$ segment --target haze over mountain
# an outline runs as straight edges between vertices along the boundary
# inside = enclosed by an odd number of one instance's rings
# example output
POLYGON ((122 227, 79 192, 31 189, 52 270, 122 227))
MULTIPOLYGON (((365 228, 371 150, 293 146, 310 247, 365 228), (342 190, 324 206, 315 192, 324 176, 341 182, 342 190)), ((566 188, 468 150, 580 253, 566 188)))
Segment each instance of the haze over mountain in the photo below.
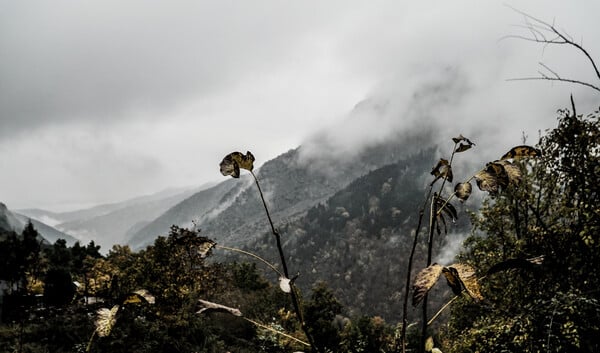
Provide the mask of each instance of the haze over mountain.
POLYGON ((6 205, 0 202, 0 231, 13 231, 17 233, 21 233, 28 221, 31 221, 33 225, 43 239, 49 244, 53 244, 56 240, 61 239, 65 240, 68 245, 72 245, 79 240, 72 236, 56 229, 44 223, 37 220, 18 213, 13 212, 8 209, 6 205))
POLYGON ((178 188, 164 190, 151 195, 142 196, 121 202, 101 205, 86 209, 60 213, 36 209, 28 209, 18 211, 34 219, 50 221, 55 227, 63 231, 76 236, 83 244, 92 240, 98 245, 100 245, 103 252, 107 252, 114 244, 125 244, 128 232, 132 232, 144 224, 153 220, 165 211, 198 190, 211 186, 213 184, 206 184, 195 188, 178 188))

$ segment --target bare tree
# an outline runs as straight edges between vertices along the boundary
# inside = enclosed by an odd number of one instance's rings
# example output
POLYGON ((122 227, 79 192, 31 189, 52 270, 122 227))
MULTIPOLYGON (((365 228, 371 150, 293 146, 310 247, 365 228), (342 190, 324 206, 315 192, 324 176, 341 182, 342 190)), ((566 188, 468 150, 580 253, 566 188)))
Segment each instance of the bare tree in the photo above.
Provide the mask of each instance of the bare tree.
POLYGON ((528 32, 525 34, 509 35, 502 38, 515 38, 542 44, 544 48, 550 45, 567 45, 575 48, 586 57, 593 67, 598 84, 562 76, 543 62, 539 62, 541 68, 538 72, 539 76, 526 77, 509 79, 509 81, 538 80, 557 81, 571 83, 588 87, 600 92, 600 71, 593 58, 583 46, 581 42, 576 42, 565 30, 556 28, 554 22, 551 24, 528 14, 524 12, 509 6, 510 8, 524 17, 524 24, 518 26, 528 32))

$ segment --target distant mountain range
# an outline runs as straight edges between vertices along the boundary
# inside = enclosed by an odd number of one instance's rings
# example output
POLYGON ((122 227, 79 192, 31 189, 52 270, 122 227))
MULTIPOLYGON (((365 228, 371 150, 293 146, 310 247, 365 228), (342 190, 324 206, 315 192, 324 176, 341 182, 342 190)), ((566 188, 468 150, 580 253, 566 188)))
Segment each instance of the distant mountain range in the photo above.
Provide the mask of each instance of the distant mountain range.
POLYGON ((42 238, 50 245, 59 239, 65 239, 68 245, 72 245, 78 240, 70 235, 60 231, 44 223, 37 220, 9 210, 5 204, 0 203, 0 232, 11 231, 18 233, 22 232, 23 229, 27 223, 30 220, 42 238))
POLYGON ((60 213, 47 211, 39 209, 26 209, 17 211, 37 222, 44 222, 50 224, 55 228, 61 231, 72 235, 83 243, 93 240, 99 245, 104 252, 108 251, 114 244, 124 244, 129 232, 132 232, 159 216, 168 209, 194 193, 200 189, 212 186, 212 184, 207 184, 196 188, 187 188, 169 189, 150 195, 138 197, 121 202, 101 205, 81 210, 60 213))

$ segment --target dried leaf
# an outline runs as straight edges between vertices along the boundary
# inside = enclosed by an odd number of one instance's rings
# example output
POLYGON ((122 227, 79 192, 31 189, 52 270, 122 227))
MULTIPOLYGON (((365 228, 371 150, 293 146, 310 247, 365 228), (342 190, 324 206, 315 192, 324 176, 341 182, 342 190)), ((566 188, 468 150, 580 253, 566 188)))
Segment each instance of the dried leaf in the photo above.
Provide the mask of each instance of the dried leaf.
POLYGON ((458 153, 463 152, 471 148, 473 146, 469 144, 460 143, 462 144, 459 144, 455 151, 456 152, 458 153))
POLYGON ((456 208, 449 202, 440 197, 436 194, 435 196, 436 200, 436 209, 447 214, 452 220, 454 223, 456 219, 458 219, 456 208))
POLYGON ((522 179, 522 175, 521 171, 517 165, 506 160, 502 160, 497 162, 495 162, 502 165, 510 183, 513 184, 519 184, 522 179))
POLYGON ((197 301, 204 307, 195 313, 200 314, 207 312, 221 312, 228 313, 235 316, 243 316, 240 310, 236 308, 227 307, 227 306, 200 299, 197 301))
POLYGON ((151 304, 155 304, 155 298, 150 292, 145 289, 135 290, 134 294, 136 294, 142 297, 147 303, 151 304))
POLYGON ((471 142, 471 141, 460 134, 458 137, 452 138, 453 142, 456 144, 458 144, 460 142, 464 142, 471 146, 475 145, 475 143, 471 142))
POLYGON ((467 292, 467 294, 477 301, 483 300, 480 290, 480 286, 476 276, 475 269, 471 266, 466 264, 458 263, 444 268, 443 271, 449 285, 455 294, 459 295, 463 289, 467 292))
POLYGON ((443 266, 435 263, 422 270, 417 274, 413 287, 413 294, 412 305, 416 306, 422 301, 425 296, 437 281, 439 277, 442 272, 443 266))
POLYGON ((463 152, 471 148, 471 147, 475 145, 475 144, 468 139, 462 136, 462 134, 457 137, 452 139, 455 144, 458 144, 458 147, 456 147, 455 152, 458 153, 463 152))
POLYGON ((434 347, 434 342, 432 337, 430 336, 426 339, 425 344, 425 351, 427 352, 431 352, 434 347))
POLYGON ((492 194, 496 194, 499 190, 499 186, 496 177, 483 169, 474 176, 476 180, 477 185, 480 190, 488 192, 492 194))
POLYGON ((198 251, 201 257, 201 258, 205 258, 209 255, 212 250, 216 245, 216 242, 213 241, 207 238, 203 238, 206 240, 204 241, 198 245, 198 251))
POLYGON ((509 185, 509 178, 503 164, 497 161, 487 163, 485 171, 495 176, 497 182, 500 187, 505 188, 509 185))
POLYGON ((454 294, 459 295, 462 291, 463 287, 460 280, 460 276, 458 274, 457 270, 453 267, 443 267, 442 272, 446 278, 448 284, 452 290, 454 294))
POLYGON ((129 294, 123 302, 122 304, 124 305, 129 304, 146 303, 151 304, 155 304, 155 297, 146 290, 145 289, 141 289, 136 291, 129 294))
POLYGON ((431 172, 431 175, 434 175, 435 177, 431 184, 434 184, 438 179, 443 178, 444 178, 449 181, 452 182, 453 178, 453 175, 451 167, 449 164, 448 160, 441 158, 431 172))
POLYGON ((106 308, 102 308, 97 310, 97 317, 95 321, 96 331, 99 337, 105 337, 109 335, 112 329, 116 323, 116 315, 119 309, 119 305, 115 305, 110 309, 106 308))
POLYGON ((541 265, 543 262, 544 256, 541 256, 528 259, 522 259, 516 258, 503 261, 494 265, 487 271, 487 275, 491 275, 495 273, 512 269, 522 269, 530 271, 541 265))
POLYGON ((250 151, 247 151, 247 154, 245 155, 240 152, 233 152, 224 157, 220 164, 220 172, 225 176, 229 175, 235 178, 239 178, 240 174, 240 168, 245 169, 251 171, 253 170, 253 163, 255 160, 255 158, 250 151))
POLYGON ((441 235, 441 230, 440 223, 443 224, 444 228, 444 234, 447 234, 447 226, 444 216, 443 218, 443 214, 439 213, 441 214, 438 214, 438 221, 436 222, 436 226, 437 234, 440 235, 441 235))
POLYGON ((279 285, 281 290, 286 293, 291 293, 291 280, 285 277, 279 277, 279 285))
POLYGON ((538 157, 542 154, 540 150, 530 146, 525 145, 522 145, 514 147, 501 157, 501 160, 510 159, 519 159, 529 157, 538 157))
POLYGON ((465 202, 469 197, 471 195, 472 189, 472 185, 468 182, 464 183, 457 183, 454 190, 456 195, 459 199, 461 202, 465 202))

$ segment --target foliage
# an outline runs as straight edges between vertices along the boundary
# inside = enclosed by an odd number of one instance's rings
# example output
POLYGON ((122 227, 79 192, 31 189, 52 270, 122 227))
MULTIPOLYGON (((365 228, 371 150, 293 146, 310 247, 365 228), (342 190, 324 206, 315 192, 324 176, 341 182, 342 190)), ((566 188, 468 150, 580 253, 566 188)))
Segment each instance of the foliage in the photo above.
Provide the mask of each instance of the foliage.
POLYGON ((482 285, 487 305, 480 306, 458 301, 453 310, 448 336, 462 338, 453 342, 445 349, 458 352, 493 351, 553 351, 587 352, 600 350, 597 338, 600 333, 600 308, 598 287, 600 280, 594 269, 600 264, 600 224, 598 175, 600 175, 600 124, 598 111, 584 118, 566 110, 559 112, 558 126, 541 139, 539 145, 542 155, 537 161, 517 162, 523 176, 520 187, 509 187, 502 193, 486 201, 479 215, 473 215, 473 221, 478 230, 466 243, 468 251, 461 255, 461 260, 476 265, 482 272, 492 268, 482 285), (543 258, 543 264, 527 266, 523 259, 543 258), (503 263, 506 269, 515 268, 505 272, 498 272, 498 263, 503 263), (526 266, 507 266, 506 260, 513 264, 519 263, 526 266))
POLYGON ((314 339, 315 343, 319 350, 324 352, 336 350, 339 345, 341 340, 339 330, 335 327, 334 322, 335 316, 341 314, 342 309, 342 305, 338 302, 333 293, 323 282, 319 282, 313 289, 310 301, 307 301, 304 306, 304 315, 310 332, 314 339))
MULTIPOLYGON (((11 319, 6 318, 0 325, 0 344, 8 351, 43 352, 47 351, 58 352, 88 351, 95 352, 176 352, 183 351, 216 352, 230 351, 243 352, 257 352, 266 346, 255 325, 240 318, 230 318, 220 313, 196 314, 200 307, 198 299, 205 298, 239 307, 245 314, 263 322, 274 320, 271 313, 289 313, 290 306, 283 292, 264 279, 254 264, 241 263, 223 264, 206 262, 208 239, 200 236, 198 231, 173 227, 168 237, 159 237, 153 245, 138 253, 133 252, 126 246, 114 246, 105 258, 101 257, 95 244, 91 243, 85 247, 76 244, 68 248, 65 242, 60 240, 40 253, 40 261, 46 264, 42 277, 45 281, 45 302, 36 301, 33 296, 4 296, 4 303, 15 306, 11 319), (72 278, 80 278, 85 275, 88 283, 87 294, 74 288, 72 278), (94 326, 94 322, 110 324, 101 330, 94 326)), ((298 343, 276 337, 271 346, 272 351, 298 350, 298 343)), ((297 334, 298 326, 283 316, 271 322, 297 334)), ((24 245, 16 234, 14 239, 7 238, 8 243, 0 242, 0 250, 7 251, 6 244, 24 245)))

